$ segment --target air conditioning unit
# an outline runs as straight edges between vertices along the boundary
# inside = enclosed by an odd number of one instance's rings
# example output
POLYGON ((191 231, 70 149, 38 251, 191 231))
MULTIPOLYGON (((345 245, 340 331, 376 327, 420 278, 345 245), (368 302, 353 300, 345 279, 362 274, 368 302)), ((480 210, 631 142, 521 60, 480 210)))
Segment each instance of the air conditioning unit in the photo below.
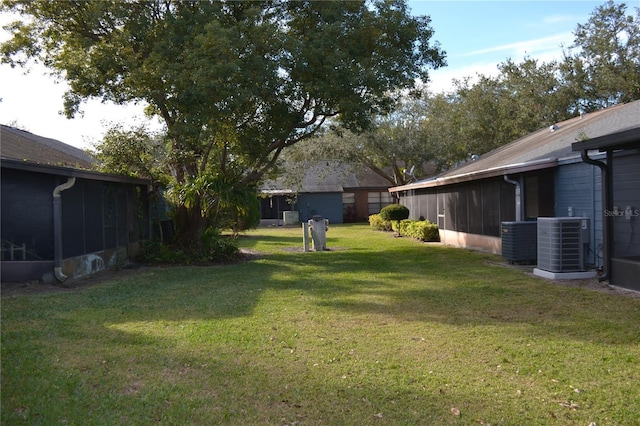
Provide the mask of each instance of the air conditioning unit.
POLYGON ((589 218, 577 217, 539 217, 537 223, 537 267, 542 270, 552 272, 579 272, 587 270, 587 266, 589 235, 589 218))
POLYGON ((535 262, 537 258, 537 223, 534 221, 522 221, 518 222, 501 222, 502 248, 502 257, 511 263, 520 262, 535 262))

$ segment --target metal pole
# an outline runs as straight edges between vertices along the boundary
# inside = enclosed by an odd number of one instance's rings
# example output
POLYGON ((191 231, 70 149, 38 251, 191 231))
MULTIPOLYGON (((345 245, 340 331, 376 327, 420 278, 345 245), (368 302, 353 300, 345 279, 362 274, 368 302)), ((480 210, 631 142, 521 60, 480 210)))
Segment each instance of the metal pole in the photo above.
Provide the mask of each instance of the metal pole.
POLYGON ((309 252, 309 224, 304 221, 302 222, 303 236, 304 252, 309 252))

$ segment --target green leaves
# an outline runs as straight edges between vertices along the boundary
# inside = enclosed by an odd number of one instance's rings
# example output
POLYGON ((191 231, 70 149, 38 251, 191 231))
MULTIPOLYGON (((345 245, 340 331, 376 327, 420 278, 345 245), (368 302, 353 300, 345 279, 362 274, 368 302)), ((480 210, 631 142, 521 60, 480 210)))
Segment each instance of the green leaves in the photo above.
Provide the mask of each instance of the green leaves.
MULTIPOLYGON (((21 13, 25 23, 13 26, 14 39, 2 44, 3 60, 20 66, 30 60, 41 60, 71 86, 64 101, 66 115, 74 117, 84 99, 95 98, 120 104, 138 102, 150 105, 147 110, 166 122, 168 147, 164 173, 175 178, 175 199, 185 208, 213 212, 222 194, 212 195, 234 181, 251 188, 274 167, 283 150, 315 134, 329 117, 341 122, 344 127, 356 131, 369 128, 374 113, 388 111, 394 93, 413 87, 417 79, 427 80, 427 70, 444 65, 444 52, 429 42, 433 34, 427 18, 411 17, 403 0, 376 1, 302 2, 270 1, 261 2, 207 1, 191 2, 155 0, 149 1, 52 2, 48 0, 14 0, 3 3, 3 10, 21 13)), ((123 170, 138 174, 141 164, 133 164, 107 141, 112 154, 122 159, 123 170)), ((142 153, 140 146, 129 146, 124 142, 124 151, 142 153)))
POLYGON ((635 8, 636 16, 627 15, 625 3, 616 4, 611 0, 601 6, 597 7, 586 24, 579 24, 574 33, 575 39, 563 65, 563 75, 574 96, 578 97, 580 107, 585 113, 619 103, 628 102, 640 98, 640 8, 635 8))

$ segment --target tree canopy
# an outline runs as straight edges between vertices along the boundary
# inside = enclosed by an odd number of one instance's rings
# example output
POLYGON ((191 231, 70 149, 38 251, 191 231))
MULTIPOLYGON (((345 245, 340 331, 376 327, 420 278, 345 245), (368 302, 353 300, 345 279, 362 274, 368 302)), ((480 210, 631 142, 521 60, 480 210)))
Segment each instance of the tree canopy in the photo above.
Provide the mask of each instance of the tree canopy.
POLYGON ((468 160, 475 154, 480 155, 506 144, 537 130, 578 115, 620 103, 640 99, 640 9, 635 9, 635 17, 627 13, 627 6, 609 1, 594 10, 586 24, 577 24, 574 42, 564 53, 564 59, 544 63, 530 56, 518 63, 508 58, 498 66, 497 76, 485 75, 467 76, 454 81, 452 90, 435 94, 423 91, 422 97, 398 104, 399 108, 387 116, 378 118, 375 129, 358 136, 344 131, 342 139, 335 135, 325 136, 324 144, 309 144, 311 153, 316 156, 319 149, 348 161, 359 162, 377 171, 386 170, 389 181, 396 185, 405 183, 398 164, 415 165, 418 173, 425 162, 431 162, 437 172, 468 160))
POLYGON ((620 103, 629 102, 640 98, 640 8, 635 7, 635 16, 627 14, 627 6, 623 3, 616 3, 610 1, 596 8, 587 23, 577 25, 574 35, 574 43, 566 54, 562 67, 565 84, 570 90, 578 108, 584 112, 589 112, 620 103))
MULTIPOLYGON (((121 104, 129 102, 146 102, 148 113, 159 116, 165 122, 169 171, 179 194, 191 188, 202 196, 211 182, 222 177, 228 186, 253 186, 273 167, 283 150, 316 133, 330 117, 354 132, 369 127, 372 115, 387 111, 399 89, 412 88, 416 80, 428 81, 428 69, 444 66, 444 53, 435 41, 428 16, 411 17, 404 0, 315 2, 263 1, 184 1, 166 0, 78 2, 53 2, 46 0, 5 0, 1 9, 19 13, 24 19, 9 25, 14 37, 2 45, 2 61, 22 66, 30 60, 41 61, 70 86, 64 101, 66 115, 70 117, 77 113, 83 100, 96 98, 121 104)), ((208 223, 198 197, 184 197, 195 201, 181 204, 177 225, 185 241, 193 241, 208 223)))
POLYGON ((361 167, 368 168, 387 180, 390 185, 402 185, 423 176, 425 170, 436 158, 435 154, 427 149, 430 144, 423 140, 426 134, 420 130, 427 106, 423 103, 429 100, 427 96, 419 96, 415 93, 400 97, 391 113, 375 117, 372 128, 359 134, 339 127, 321 133, 297 145, 285 155, 289 171, 293 165, 302 163, 311 159, 332 160, 348 164, 352 167, 361 167))

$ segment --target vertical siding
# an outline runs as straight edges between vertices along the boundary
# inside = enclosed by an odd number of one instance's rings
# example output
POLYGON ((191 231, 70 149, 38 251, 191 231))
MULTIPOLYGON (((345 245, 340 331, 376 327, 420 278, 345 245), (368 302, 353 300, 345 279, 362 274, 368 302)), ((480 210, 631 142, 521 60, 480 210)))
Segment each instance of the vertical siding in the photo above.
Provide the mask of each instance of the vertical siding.
POLYGON ((342 198, 342 193, 304 193, 298 195, 298 208, 301 221, 306 221, 310 219, 315 215, 321 215, 325 218, 329 219, 330 223, 343 223, 342 198))
POLYGON ((602 234, 603 227, 602 218, 601 173, 598 167, 580 162, 559 166, 556 171, 555 188, 556 193, 555 202, 555 216, 560 217, 569 216, 569 210, 571 206, 574 217, 590 217, 590 234, 589 254, 588 263, 598 266, 602 265, 602 234))
POLYGON ((421 203, 422 197, 417 195, 415 190, 411 190, 402 195, 401 196, 401 203, 406 206, 409 210, 409 219, 417 220, 422 214, 421 203))
POLYGON ((409 218, 416 220, 422 218, 436 224, 438 219, 437 214, 437 193, 435 189, 430 190, 411 190, 400 194, 400 203, 406 206, 409 210, 410 214, 409 218))
POLYGON ((612 218, 613 222, 613 257, 619 257, 640 256, 640 250, 640 208, 640 154, 636 153, 630 155, 614 156, 612 169, 613 177, 613 200, 614 206, 618 207, 621 215, 612 218), (631 207, 631 214, 629 218, 625 217, 624 212, 627 206, 631 207))
POLYGON ((126 246, 130 243, 138 241, 144 235, 148 233, 147 226, 149 220, 146 201, 138 195, 135 186, 121 183, 108 183, 97 181, 78 179, 73 187, 61 193, 62 201, 62 213, 63 257, 68 258, 126 246))
POLYGON ((54 260, 53 211, 53 190, 59 182, 51 175, 1 168, 0 190, 2 207, 0 211, 1 219, 0 231, 2 239, 17 245, 26 244, 26 248, 29 253, 28 260, 54 260))
POLYGON ((435 188, 411 190, 400 194, 400 202, 410 210, 410 218, 415 219, 423 217, 433 223, 437 223, 440 229, 480 235, 500 236, 500 221, 513 221, 515 217, 515 191, 513 186, 503 182, 501 178, 493 178, 466 183, 457 184, 435 188))

